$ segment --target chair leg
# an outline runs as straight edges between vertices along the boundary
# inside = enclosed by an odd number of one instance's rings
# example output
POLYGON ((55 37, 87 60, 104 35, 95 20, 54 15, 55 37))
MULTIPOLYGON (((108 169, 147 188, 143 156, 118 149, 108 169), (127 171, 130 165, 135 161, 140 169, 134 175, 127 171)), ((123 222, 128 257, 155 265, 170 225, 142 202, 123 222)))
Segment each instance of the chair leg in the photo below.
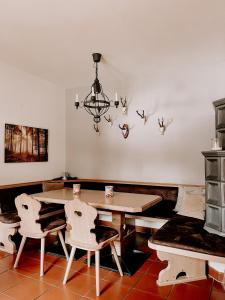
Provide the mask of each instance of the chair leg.
POLYGON ((115 247, 114 242, 111 242, 110 244, 113 255, 117 266, 118 270, 120 274, 120 276, 123 276, 123 273, 119 260, 115 247))
POLYGON ((45 238, 43 238, 45 237, 41 238, 41 245, 40 260, 40 276, 41 278, 44 274, 44 261, 45 245, 45 238))
POLYGON ((91 251, 87 251, 87 264, 89 268, 91 264, 91 251))
POLYGON ((67 264, 66 271, 64 276, 63 283, 65 285, 67 281, 70 270, 74 256, 76 248, 75 247, 74 245, 71 250, 71 251, 68 263, 67 264))
POLYGON ((20 258, 21 255, 25 244, 26 240, 27 237, 23 236, 20 244, 18 252, 16 258, 14 265, 14 268, 17 268, 20 258))
POLYGON ((95 253, 95 261, 96 277, 96 296, 99 296, 100 294, 100 271, 99 273, 100 269, 100 254, 99 250, 96 250, 95 253))
POLYGON ((66 259, 68 262, 69 258, 69 257, 65 243, 61 230, 60 230, 57 232, 62 246, 64 251, 65 257, 66 255, 66 259))

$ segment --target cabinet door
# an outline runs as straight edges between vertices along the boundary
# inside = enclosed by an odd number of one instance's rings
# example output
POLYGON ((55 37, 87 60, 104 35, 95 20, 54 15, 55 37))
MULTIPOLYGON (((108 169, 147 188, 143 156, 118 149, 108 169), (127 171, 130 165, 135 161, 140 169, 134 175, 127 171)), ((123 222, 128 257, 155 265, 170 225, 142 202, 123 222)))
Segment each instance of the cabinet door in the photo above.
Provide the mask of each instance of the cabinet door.
POLYGON ((221 169, 220 162, 220 158, 216 157, 206 157, 205 160, 205 173, 206 180, 212 180, 219 181, 220 179, 220 167, 221 169))
POLYGON ((225 208, 222 208, 222 232, 224 232, 225 234, 225 208))
POLYGON ((222 150, 225 150, 225 129, 218 129, 220 130, 216 130, 216 136, 220 139, 221 143, 222 150))
POLYGON ((224 128, 225 126, 225 104, 223 105, 218 106, 215 108, 216 124, 216 129, 224 128))
POLYGON ((224 181, 225 183, 225 157, 221 157, 220 160, 221 158, 221 181, 224 181))
POLYGON ((221 231, 222 227, 222 211, 221 207, 218 207, 210 204, 206 204, 206 223, 207 227, 209 227, 219 231, 221 231))
POLYGON ((221 186, 220 182, 208 181, 206 183, 206 202, 215 205, 221 205, 221 186))

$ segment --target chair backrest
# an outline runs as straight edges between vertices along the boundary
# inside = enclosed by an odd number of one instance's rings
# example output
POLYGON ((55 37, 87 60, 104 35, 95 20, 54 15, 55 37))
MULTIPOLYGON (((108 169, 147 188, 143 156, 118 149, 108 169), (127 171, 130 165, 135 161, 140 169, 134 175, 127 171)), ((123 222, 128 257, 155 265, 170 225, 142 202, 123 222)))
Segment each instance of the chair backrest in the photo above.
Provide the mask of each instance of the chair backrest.
POLYGON ((99 245, 97 244, 95 233, 90 232, 92 231, 90 230, 95 228, 95 220, 97 216, 97 210, 93 207, 82 201, 81 201, 77 198, 72 201, 65 204, 65 211, 67 219, 67 223, 71 229, 69 233, 69 239, 71 243, 82 244, 93 246, 99 245))
POLYGON ((43 182, 42 185, 43 192, 54 190, 63 189, 64 187, 64 183, 62 182, 43 182))
POLYGON ((37 224, 36 221, 40 218, 39 213, 41 209, 41 203, 26 194, 21 194, 15 198, 15 203, 18 213, 18 214, 21 219, 19 232, 23 235, 28 235, 28 236, 37 234, 37 235, 42 233, 41 226, 38 222, 37 224))

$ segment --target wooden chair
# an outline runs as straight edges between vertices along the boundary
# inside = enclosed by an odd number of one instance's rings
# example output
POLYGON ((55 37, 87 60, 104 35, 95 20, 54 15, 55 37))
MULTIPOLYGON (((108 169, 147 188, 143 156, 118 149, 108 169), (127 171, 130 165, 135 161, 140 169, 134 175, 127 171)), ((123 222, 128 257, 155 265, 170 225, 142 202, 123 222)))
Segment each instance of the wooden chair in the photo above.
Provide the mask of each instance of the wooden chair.
POLYGON ((110 244, 120 275, 123 276, 123 274, 118 257, 116 251, 114 243, 115 239, 118 238, 118 233, 116 230, 109 227, 95 226, 95 220, 97 216, 97 210, 84 202, 83 202, 78 199, 74 200, 65 204, 65 211, 67 219, 67 227, 69 230, 68 238, 68 242, 72 247, 63 282, 63 284, 66 284, 75 252, 76 248, 82 249, 88 251, 88 267, 90 267, 90 251, 95 251, 96 284, 96 295, 99 296, 100 294, 99 277, 99 273, 100 259, 99 250, 110 244))
POLYGON ((14 269, 18 266, 19 260, 27 238, 41 239, 40 265, 40 276, 44 276, 44 258, 45 242, 45 238, 48 234, 53 232, 57 232, 63 248, 65 255, 68 261, 69 258, 61 230, 66 226, 65 220, 59 218, 60 214, 57 214, 57 211, 50 212, 44 205, 44 213, 43 215, 42 205, 40 202, 34 199, 26 194, 21 194, 20 196, 16 197, 15 202, 16 207, 18 211, 18 214, 21 220, 20 223, 19 233, 22 235, 22 238, 18 252, 14 265, 14 269))

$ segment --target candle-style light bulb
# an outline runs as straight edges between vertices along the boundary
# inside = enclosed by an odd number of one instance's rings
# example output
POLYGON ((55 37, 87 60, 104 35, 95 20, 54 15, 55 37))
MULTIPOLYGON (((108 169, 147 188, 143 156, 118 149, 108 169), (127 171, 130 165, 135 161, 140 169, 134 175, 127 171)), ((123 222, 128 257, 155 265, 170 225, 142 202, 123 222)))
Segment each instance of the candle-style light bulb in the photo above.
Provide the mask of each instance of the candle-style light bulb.
POLYGON ((76 94, 75 99, 75 106, 77 110, 79 106, 79 99, 78 94, 76 94))
POLYGON ((92 90, 92 96, 95 96, 94 87, 92 86, 91 92, 92 90))
POLYGON ((115 101, 118 101, 118 95, 116 91, 115 96, 115 101))
POLYGON ((115 99, 114 104, 116 108, 119 106, 118 95, 116 91, 115 95, 115 99))

